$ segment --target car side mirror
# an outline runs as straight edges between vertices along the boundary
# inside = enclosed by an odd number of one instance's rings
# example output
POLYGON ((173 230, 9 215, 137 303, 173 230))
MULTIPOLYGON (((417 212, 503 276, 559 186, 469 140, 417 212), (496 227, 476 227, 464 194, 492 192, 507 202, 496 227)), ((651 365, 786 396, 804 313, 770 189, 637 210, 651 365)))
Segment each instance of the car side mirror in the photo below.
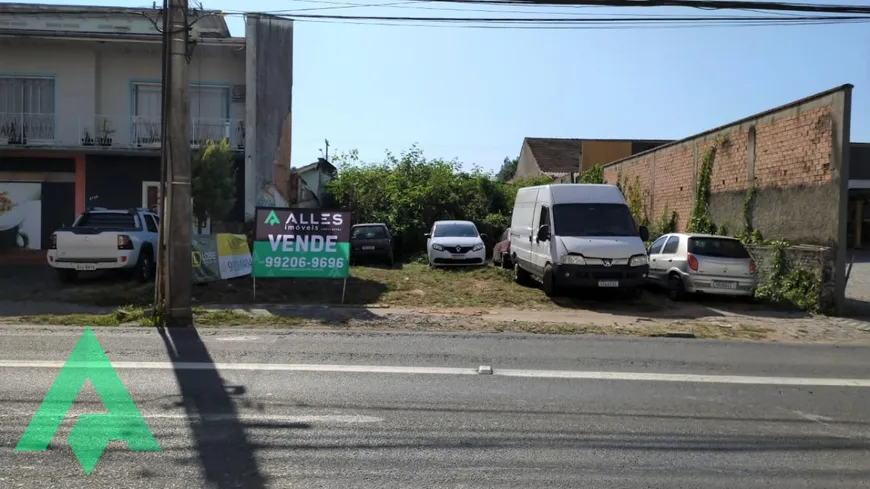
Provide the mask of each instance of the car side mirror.
POLYGON ((549 226, 547 225, 542 225, 539 229, 537 235, 537 241, 547 241, 549 238, 549 226))
POLYGON ((425 236, 428 240, 431 236, 431 233, 424 233, 424 238, 425 236))
POLYGON ((639 236, 641 240, 645 242, 649 240, 649 231, 647 227, 645 226, 640 226, 639 229, 639 236))
POLYGON ((487 234, 485 233, 481 233, 480 236, 481 239, 485 239, 487 238, 487 234))

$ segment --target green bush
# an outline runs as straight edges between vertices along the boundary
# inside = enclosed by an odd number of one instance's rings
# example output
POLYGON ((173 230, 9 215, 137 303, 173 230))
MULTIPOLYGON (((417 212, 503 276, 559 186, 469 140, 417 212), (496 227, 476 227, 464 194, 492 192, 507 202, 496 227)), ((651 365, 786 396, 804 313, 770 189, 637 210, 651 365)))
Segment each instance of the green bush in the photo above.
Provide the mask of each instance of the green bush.
POLYGON ((551 177, 541 177, 508 183, 500 181, 493 175, 483 172, 479 167, 465 172, 458 162, 439 159, 427 160, 420 149, 414 147, 398 156, 388 152, 383 163, 365 163, 360 161, 355 151, 334 157, 333 164, 340 169, 336 176, 327 186, 330 197, 342 208, 352 212, 354 223, 373 222, 384 222, 397 237, 398 253, 405 258, 425 251, 426 234, 436 220, 469 220, 476 224, 480 232, 488 234, 485 240, 488 251, 506 227, 510 226, 510 218, 517 191, 520 187, 552 183, 551 177))

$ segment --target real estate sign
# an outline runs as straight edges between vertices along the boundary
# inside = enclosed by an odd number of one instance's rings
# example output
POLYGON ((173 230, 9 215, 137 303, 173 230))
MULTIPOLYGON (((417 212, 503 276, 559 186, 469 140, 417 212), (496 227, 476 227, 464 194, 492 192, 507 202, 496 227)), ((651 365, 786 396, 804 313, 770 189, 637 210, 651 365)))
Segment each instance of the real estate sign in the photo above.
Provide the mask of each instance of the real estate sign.
POLYGON ((256 207, 255 234, 253 249, 253 277, 347 278, 350 254, 349 240, 351 224, 351 214, 346 212, 318 209, 299 209, 256 207))

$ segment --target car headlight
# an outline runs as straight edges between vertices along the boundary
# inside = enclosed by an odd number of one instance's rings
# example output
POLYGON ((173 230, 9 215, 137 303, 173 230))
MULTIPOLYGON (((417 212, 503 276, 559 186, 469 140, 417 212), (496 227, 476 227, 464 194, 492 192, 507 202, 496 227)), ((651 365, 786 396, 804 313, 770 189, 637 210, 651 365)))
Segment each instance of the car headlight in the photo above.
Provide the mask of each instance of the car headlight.
POLYGON ((646 255, 637 255, 632 257, 631 258, 629 264, 631 267, 647 265, 648 263, 648 259, 646 255))
POLYGON ((438 244, 433 244, 432 247, 434 250, 439 251, 443 251, 444 249, 442 245, 438 244))
POLYGON ((484 245, 482 243, 478 243, 480 244, 476 244, 473 248, 473 251, 479 251, 484 248, 484 245))
POLYGON ((561 258, 561 264, 570 265, 586 265, 586 262, 583 256, 577 255, 566 255, 561 258))

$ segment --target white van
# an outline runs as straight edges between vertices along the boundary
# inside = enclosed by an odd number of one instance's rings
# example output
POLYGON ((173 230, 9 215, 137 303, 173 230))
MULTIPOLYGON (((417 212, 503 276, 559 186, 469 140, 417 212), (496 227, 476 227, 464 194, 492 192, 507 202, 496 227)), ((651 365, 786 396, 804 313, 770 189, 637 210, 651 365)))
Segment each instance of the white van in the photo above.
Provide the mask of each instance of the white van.
POLYGON ((540 281, 546 294, 550 296, 557 295, 560 289, 569 287, 610 288, 621 289, 639 295, 649 268, 644 241, 648 240, 648 229, 643 226, 637 227, 621 192, 616 186, 596 184, 552 184, 518 189, 512 216, 510 232, 510 248, 516 283, 527 284, 530 278, 540 281))

